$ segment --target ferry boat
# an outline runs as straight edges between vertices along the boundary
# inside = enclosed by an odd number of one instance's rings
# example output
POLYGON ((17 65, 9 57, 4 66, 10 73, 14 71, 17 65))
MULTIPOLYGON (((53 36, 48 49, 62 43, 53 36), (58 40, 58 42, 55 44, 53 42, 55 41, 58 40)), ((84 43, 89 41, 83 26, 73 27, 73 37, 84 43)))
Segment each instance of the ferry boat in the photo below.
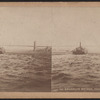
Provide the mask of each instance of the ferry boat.
POLYGON ((87 50, 81 46, 81 42, 80 41, 80 46, 76 48, 72 51, 73 54, 78 55, 87 54, 87 50))

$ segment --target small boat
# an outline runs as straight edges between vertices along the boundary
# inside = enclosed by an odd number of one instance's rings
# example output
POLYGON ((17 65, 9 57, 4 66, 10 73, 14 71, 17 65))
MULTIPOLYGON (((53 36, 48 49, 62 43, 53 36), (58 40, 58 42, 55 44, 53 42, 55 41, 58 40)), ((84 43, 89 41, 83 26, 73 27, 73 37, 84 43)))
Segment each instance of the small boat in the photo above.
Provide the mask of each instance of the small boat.
POLYGON ((0 47, 0 54, 4 54, 5 53, 5 49, 2 47, 0 47))
POLYGON ((81 46, 81 42, 80 41, 80 46, 73 50, 72 52, 73 54, 78 55, 87 54, 87 50, 81 46))

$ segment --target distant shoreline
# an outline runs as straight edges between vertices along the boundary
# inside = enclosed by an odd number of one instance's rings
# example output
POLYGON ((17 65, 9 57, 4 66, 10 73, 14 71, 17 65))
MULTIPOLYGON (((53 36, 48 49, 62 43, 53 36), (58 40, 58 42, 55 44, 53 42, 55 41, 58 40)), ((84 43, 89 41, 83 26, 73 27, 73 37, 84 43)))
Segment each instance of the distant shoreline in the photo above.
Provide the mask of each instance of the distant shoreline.
MULTIPOLYGON (((72 54, 73 56, 72 52, 67 53, 69 52, 52 52, 52 55, 63 55, 72 54)), ((90 55, 100 55, 100 53, 87 53, 86 56, 87 54, 90 55)))

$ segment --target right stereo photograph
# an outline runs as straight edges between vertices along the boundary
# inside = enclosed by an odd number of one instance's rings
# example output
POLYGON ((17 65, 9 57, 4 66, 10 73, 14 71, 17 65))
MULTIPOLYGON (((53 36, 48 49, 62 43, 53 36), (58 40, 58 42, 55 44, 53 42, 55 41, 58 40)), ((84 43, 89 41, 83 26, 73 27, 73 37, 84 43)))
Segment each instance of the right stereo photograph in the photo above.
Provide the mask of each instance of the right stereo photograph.
POLYGON ((52 43, 52 83, 52 87, 51 91, 54 92, 100 92, 100 7, 56 7, 54 8, 53 9, 53 23, 54 31, 52 43))

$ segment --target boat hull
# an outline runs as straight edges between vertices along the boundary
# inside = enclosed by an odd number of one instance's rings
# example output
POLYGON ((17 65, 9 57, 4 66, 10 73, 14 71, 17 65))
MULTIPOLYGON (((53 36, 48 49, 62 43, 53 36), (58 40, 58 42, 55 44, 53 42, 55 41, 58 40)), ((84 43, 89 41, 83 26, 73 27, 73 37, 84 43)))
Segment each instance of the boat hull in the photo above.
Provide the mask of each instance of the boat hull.
POLYGON ((72 53, 76 55, 82 55, 87 54, 87 50, 80 48, 82 49, 79 48, 72 51, 72 53))
POLYGON ((83 55, 87 53, 85 52, 73 52, 73 54, 78 55, 83 55))

